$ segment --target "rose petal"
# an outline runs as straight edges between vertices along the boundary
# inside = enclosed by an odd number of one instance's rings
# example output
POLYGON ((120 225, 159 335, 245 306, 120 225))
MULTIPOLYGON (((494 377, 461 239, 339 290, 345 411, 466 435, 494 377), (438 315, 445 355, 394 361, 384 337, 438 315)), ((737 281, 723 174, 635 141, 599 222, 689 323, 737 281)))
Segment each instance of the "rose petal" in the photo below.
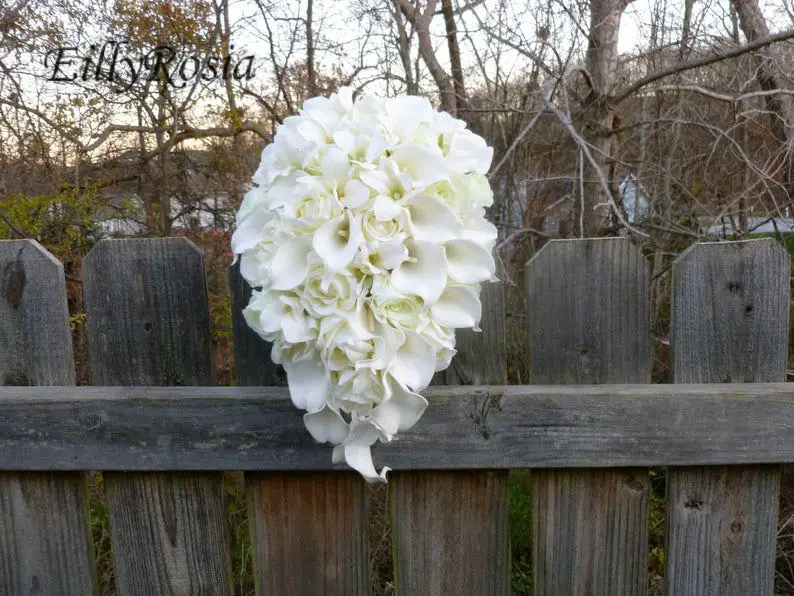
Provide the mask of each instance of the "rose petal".
POLYGON ((239 223, 232 237, 231 243, 233 252, 237 255, 252 249, 265 237, 265 225, 276 216, 271 212, 264 210, 256 210, 239 223))
POLYGON ((487 145, 486 141, 481 137, 468 131, 462 131, 454 135, 451 141, 447 161, 456 172, 477 172, 483 174, 487 173, 493 157, 493 149, 487 145))
POLYGON ((384 195, 380 195, 375 198, 373 206, 373 211, 377 220, 382 221, 388 221, 397 217, 402 211, 402 206, 391 198, 384 195))

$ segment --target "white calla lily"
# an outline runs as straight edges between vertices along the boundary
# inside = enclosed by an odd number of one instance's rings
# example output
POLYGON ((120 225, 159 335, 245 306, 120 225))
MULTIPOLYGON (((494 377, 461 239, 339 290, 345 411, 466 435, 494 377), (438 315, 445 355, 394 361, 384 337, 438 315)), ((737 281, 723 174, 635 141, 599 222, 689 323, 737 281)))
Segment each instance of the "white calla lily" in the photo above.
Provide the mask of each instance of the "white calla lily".
POLYGON ((490 280, 495 275, 495 262, 491 252, 482 246, 470 240, 454 240, 444 245, 445 255, 449 276, 459 283, 476 283, 490 280))
POLYGON ((438 301, 431 309, 433 320, 442 326, 452 328, 473 328, 477 331, 481 315, 481 303, 478 295, 472 288, 464 286, 448 286, 444 291, 438 301))
POLYGON ((363 239, 361 232, 360 216, 353 215, 352 211, 347 210, 345 214, 335 218, 320 227, 314 235, 313 244, 314 249, 320 256, 330 271, 338 271, 345 267, 353 260, 363 239))
POLYGON ((318 410, 306 413, 303 417, 305 426, 311 435, 317 442, 324 443, 328 442, 334 444, 338 444, 344 441, 349 433, 349 426, 338 411, 332 409, 326 405, 318 410))
POLYGON ((308 256, 312 248, 310 243, 304 238, 295 237, 287 240, 279 246, 273 257, 270 268, 271 288, 275 290, 289 290, 295 288, 305 280, 308 269, 308 256))
POLYGON ((442 293, 446 283, 447 267, 445 258, 441 248, 432 243, 412 240, 408 240, 404 243, 408 251, 408 258, 392 271, 391 282, 395 289, 406 294, 414 294, 420 296, 427 305, 435 303, 442 293))
POLYGON ((294 405, 298 408, 310 411, 320 410, 326 403, 331 391, 330 377, 317 352, 309 357, 294 361, 288 360, 284 362, 284 367, 287 374, 290 395, 294 405))
POLYGON ((369 482, 386 482, 386 475, 391 469, 385 466, 379 474, 375 468, 371 453, 371 447, 380 437, 380 433, 371 423, 355 420, 351 425, 351 429, 347 439, 341 445, 334 449, 333 459, 336 463, 343 461, 359 473, 369 482))
POLYGON ((427 400, 419 394, 411 391, 392 378, 390 381, 391 397, 372 410, 371 418, 376 427, 382 431, 389 440, 399 432, 409 430, 418 422, 428 405, 427 400))
POLYGON ((404 205, 409 210, 410 225, 413 236, 416 240, 431 242, 442 244, 458 237, 463 227, 462 223, 452 209, 446 204, 437 198, 431 196, 417 195, 405 201, 404 205))
POLYGON ((417 333, 412 331, 405 331, 405 341, 395 355, 389 368, 389 372, 399 383, 416 391, 423 389, 429 384, 435 371, 435 354, 432 346, 417 333))

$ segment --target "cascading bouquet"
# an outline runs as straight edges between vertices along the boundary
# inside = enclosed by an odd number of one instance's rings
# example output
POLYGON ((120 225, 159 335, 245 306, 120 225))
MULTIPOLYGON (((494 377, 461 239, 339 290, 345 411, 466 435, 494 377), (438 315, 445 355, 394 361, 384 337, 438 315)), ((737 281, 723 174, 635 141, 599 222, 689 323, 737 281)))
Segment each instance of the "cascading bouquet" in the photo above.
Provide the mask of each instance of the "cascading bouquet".
POLYGON ((272 361, 285 366, 292 403, 305 412, 304 425, 316 441, 333 443, 333 463, 344 461, 370 481, 384 481, 389 468, 376 472, 369 449, 377 441, 387 442, 419 421, 428 403, 419 392, 428 386, 435 371, 446 369, 455 353, 455 328, 477 328, 481 313, 479 282, 495 281, 492 251, 497 236, 495 227, 484 218, 484 208, 492 204, 492 192, 486 176, 494 152, 483 140, 447 113, 435 111, 427 99, 408 96, 387 99, 369 96, 353 99, 350 89, 342 88, 334 95, 307 100, 299 115, 286 118, 264 153, 239 211, 232 246, 243 276, 255 290, 243 314, 249 326, 272 345, 272 361))

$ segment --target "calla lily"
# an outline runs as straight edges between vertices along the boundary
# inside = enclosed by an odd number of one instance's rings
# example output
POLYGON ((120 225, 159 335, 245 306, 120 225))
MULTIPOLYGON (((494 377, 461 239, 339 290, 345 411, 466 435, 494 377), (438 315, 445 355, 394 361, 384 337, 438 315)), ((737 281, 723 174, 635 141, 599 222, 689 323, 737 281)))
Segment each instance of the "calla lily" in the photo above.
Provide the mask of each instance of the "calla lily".
POLYGON ((442 244, 459 237, 463 225, 451 208, 439 199, 431 196, 419 195, 406 200, 404 204, 409 211, 411 230, 415 239, 421 241, 433 242, 437 244, 442 244))
POLYGON ((311 244, 304 238, 295 237, 283 242, 276 251, 272 261, 270 271, 272 290, 289 290, 295 288, 305 280, 308 269, 308 256, 311 251, 311 244))
POLYGON ((404 244, 404 237, 400 235, 387 240, 379 242, 376 249, 372 252, 376 258, 376 264, 380 267, 386 270, 392 270, 408 259, 408 251, 404 244))
POLYGON ((347 181, 344 187, 344 194, 342 200, 343 205, 349 208, 354 209, 362 206, 369 200, 370 196, 369 190, 365 184, 359 180, 352 179, 347 181))
POLYGON ((322 174, 327 184, 335 188, 342 187, 348 182, 351 167, 346 154, 340 149, 334 147, 327 150, 322 160, 321 165, 322 174))
POLYGON ((327 406, 325 406, 320 409, 304 414, 303 418, 305 427, 316 441, 322 443, 328 442, 334 444, 338 444, 344 441, 349 433, 349 425, 344 420, 339 412, 327 406))
POLYGON ((284 367, 287 374, 291 399, 296 407, 304 410, 313 411, 320 410, 324 405, 331 391, 330 377, 321 360, 319 354, 315 352, 312 356, 301 360, 284 362, 284 367))
POLYGON ((373 422, 386 436, 388 441, 398 433, 409 429, 415 425, 421 417, 428 404, 427 400, 422 396, 409 390, 392 378, 389 382, 391 389, 391 397, 372 410, 371 418, 373 422))
POLYGON ((479 330, 477 326, 481 317, 481 303, 478 295, 471 288, 463 286, 448 286, 444 291, 438 301, 431 309, 433 320, 440 325, 451 328, 472 328, 479 330))
POLYGON ((495 269, 495 262, 491 252, 471 240, 454 240, 444 245, 445 255, 449 276, 456 281, 462 283, 476 283, 486 281, 494 277, 495 269))
POLYGON ((413 145, 395 147, 392 153, 392 158, 402 171, 406 172, 413 178, 413 188, 424 188, 436 182, 448 179, 452 171, 440 153, 427 148, 413 145))
POLYGON ((498 235, 496 227, 490 222, 484 219, 481 217, 472 217, 466 218, 463 222, 463 228, 461 231, 461 239, 470 240, 484 247, 486 250, 491 251, 495 245, 498 235))
POLYGON ((433 348, 418 334, 412 331, 405 331, 405 341, 395 355, 389 368, 391 375, 400 383, 415 390, 420 390, 429 385, 435 371, 435 356, 433 348))
POLYGON ((350 426, 350 431, 343 444, 334 449, 332 460, 336 463, 343 461, 358 472, 369 482, 386 482, 386 475, 391 469, 385 466, 379 474, 375 469, 371 453, 371 447, 380 437, 378 430, 371 423, 354 418, 350 426))
POLYGON ((446 281, 447 267, 443 252, 439 247, 431 243, 412 240, 408 240, 404 243, 408 251, 408 258, 392 271, 391 282, 395 289, 406 294, 414 294, 420 296, 426 304, 430 305, 436 302, 443 291, 446 281))
POLYGON ((353 259, 363 239, 361 232, 360 216, 354 216, 351 211, 347 210, 345 215, 337 217, 320 227, 314 235, 313 244, 314 249, 320 256, 330 271, 338 271, 347 266, 353 259))

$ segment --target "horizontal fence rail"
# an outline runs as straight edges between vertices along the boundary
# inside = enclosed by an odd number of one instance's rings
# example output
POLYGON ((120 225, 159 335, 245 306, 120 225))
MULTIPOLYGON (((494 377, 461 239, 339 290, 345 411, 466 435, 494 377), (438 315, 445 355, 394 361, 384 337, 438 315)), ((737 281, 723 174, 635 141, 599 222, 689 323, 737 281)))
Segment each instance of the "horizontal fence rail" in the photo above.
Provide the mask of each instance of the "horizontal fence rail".
MULTIPOLYGON (((744 384, 430 387, 426 392, 430 405, 420 423, 390 443, 373 448, 376 461, 397 469, 480 469, 773 463, 794 462, 794 385, 785 383, 744 384)), ((292 406, 285 388, 245 387, 0 387, 0 470, 232 470, 265 471, 346 469, 332 464, 328 447, 316 444, 304 429, 300 413, 292 406)))

